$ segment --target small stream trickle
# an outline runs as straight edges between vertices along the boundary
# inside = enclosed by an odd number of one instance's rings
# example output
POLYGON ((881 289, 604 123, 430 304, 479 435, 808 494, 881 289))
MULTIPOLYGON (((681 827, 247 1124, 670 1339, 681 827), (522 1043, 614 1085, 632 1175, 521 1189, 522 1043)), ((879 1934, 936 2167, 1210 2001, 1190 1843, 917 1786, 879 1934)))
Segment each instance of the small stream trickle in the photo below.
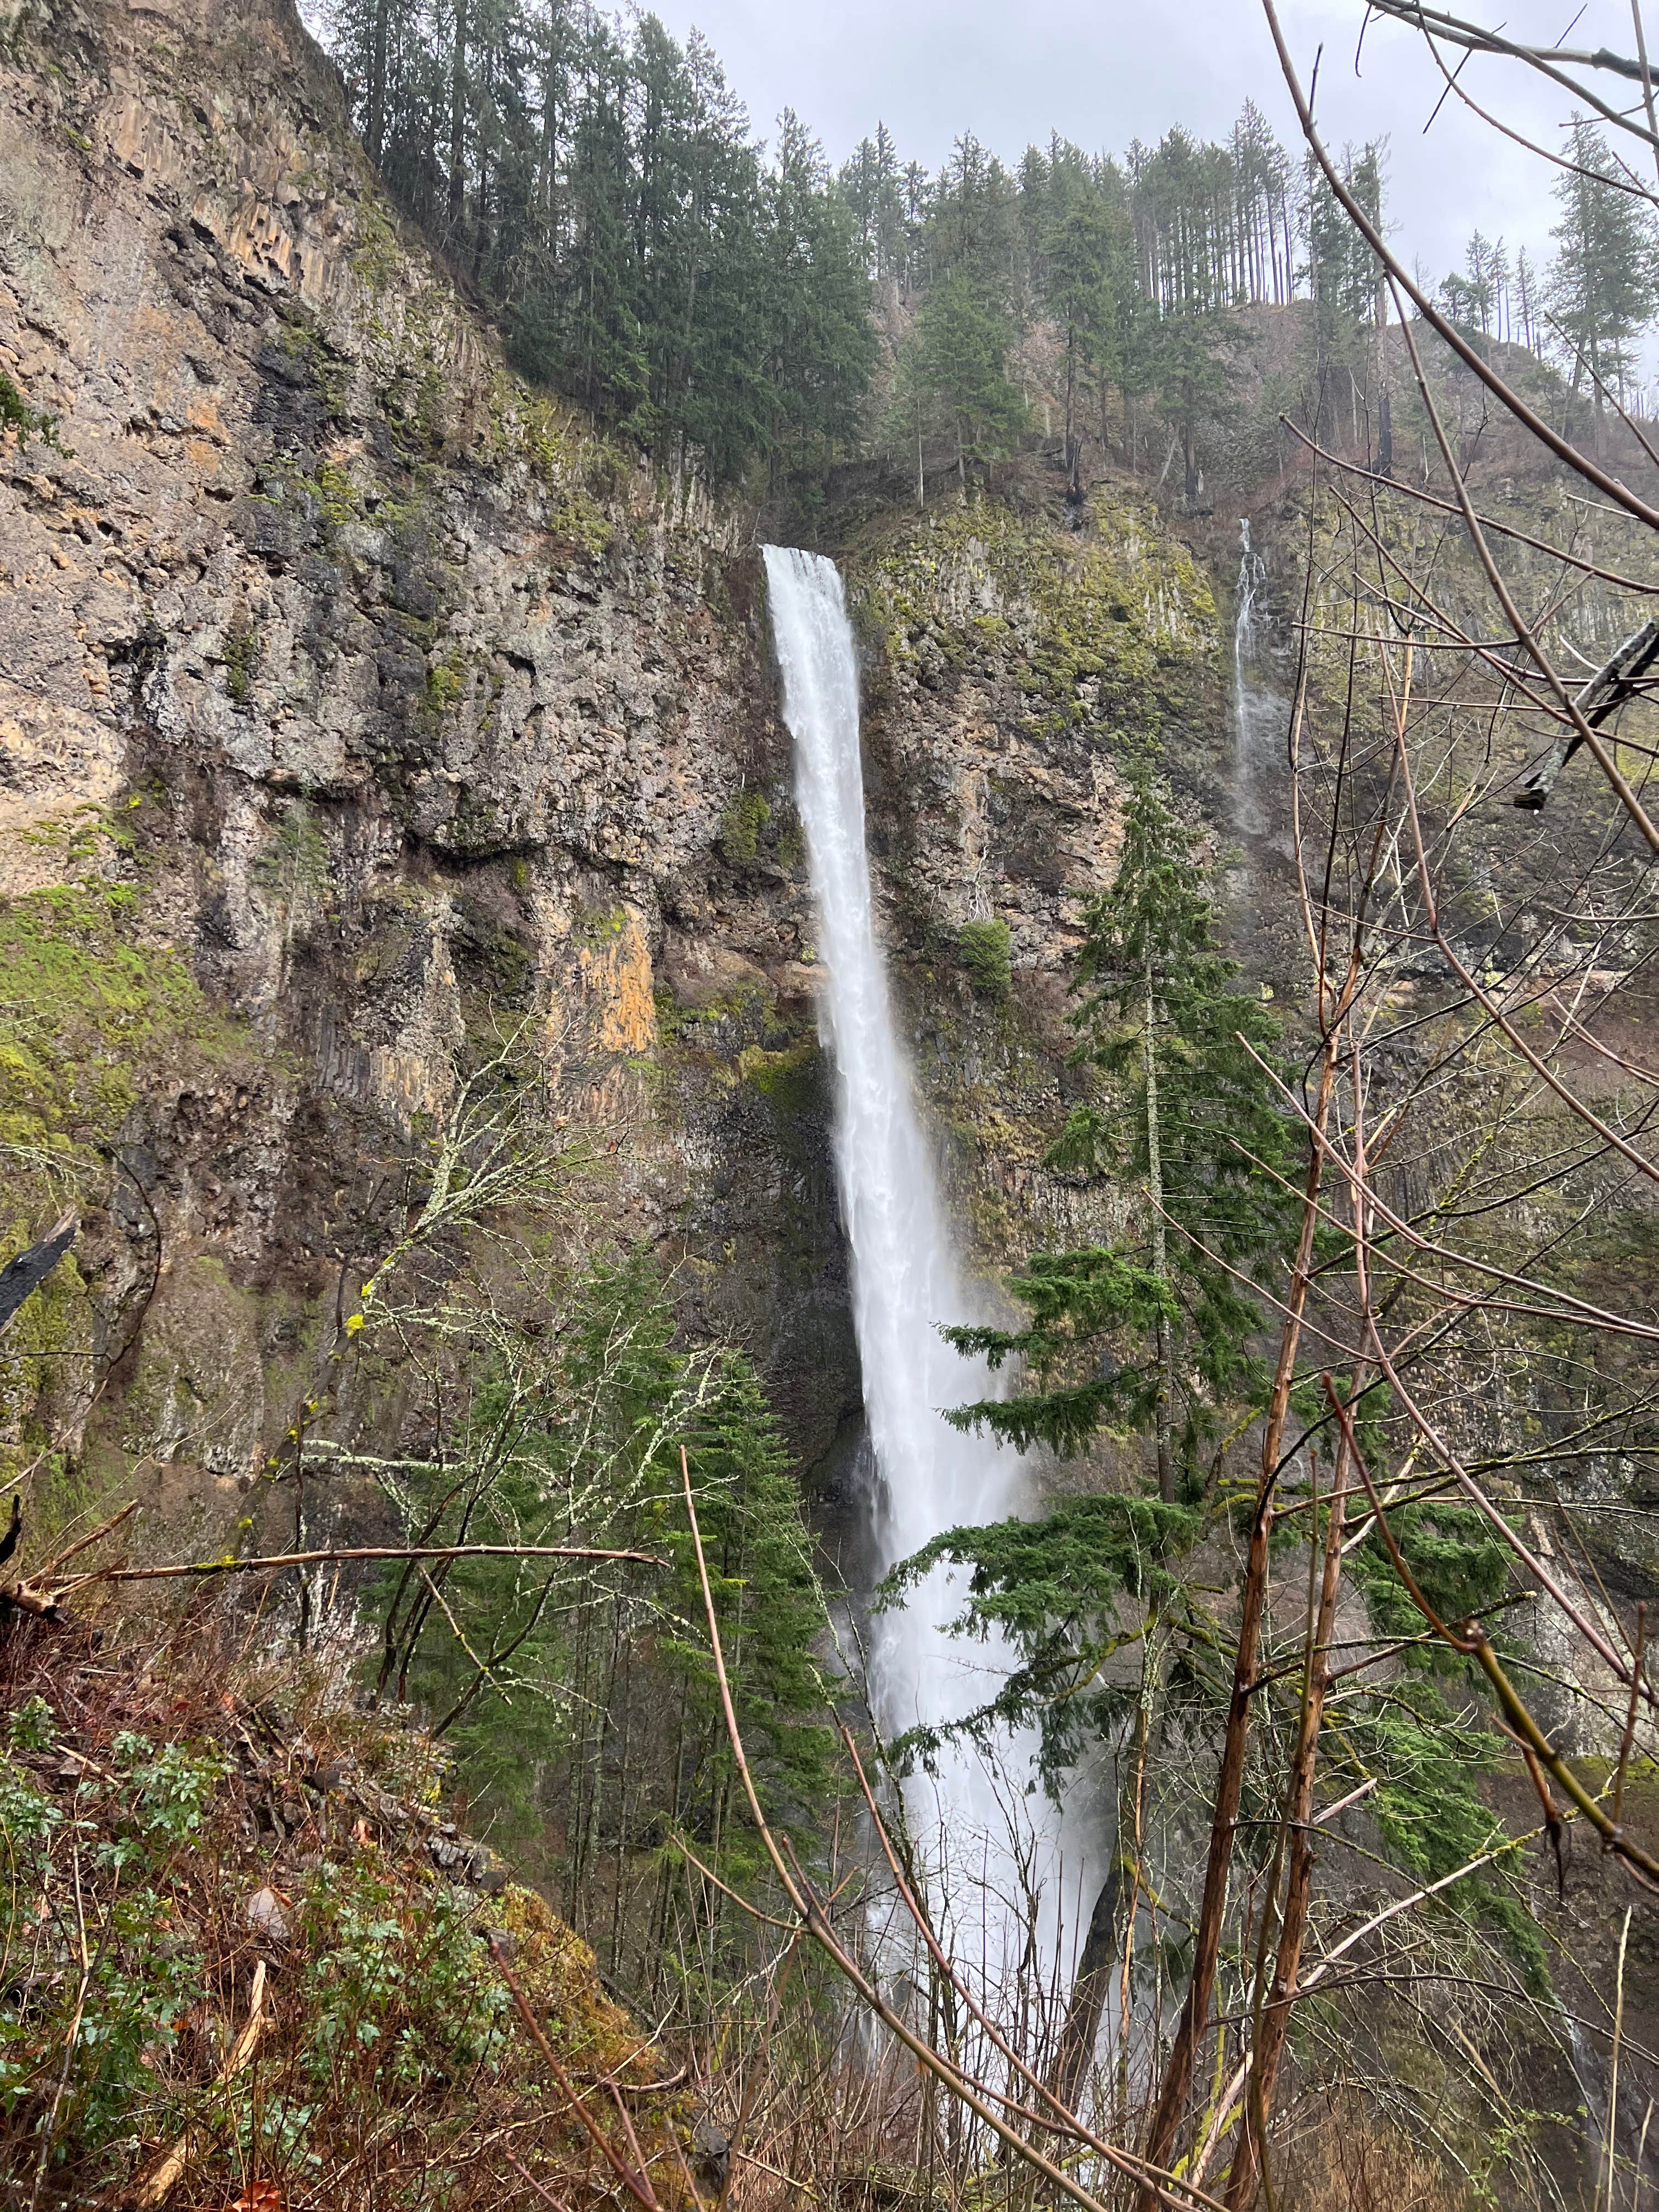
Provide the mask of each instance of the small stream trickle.
POLYGON ((1273 824, 1265 796, 1276 780, 1282 781, 1284 702, 1276 691, 1259 680, 1258 613, 1267 574, 1266 561, 1254 548, 1249 518, 1240 518, 1240 561, 1235 590, 1233 728, 1234 733, 1233 815, 1235 829, 1245 837, 1267 836, 1273 824))

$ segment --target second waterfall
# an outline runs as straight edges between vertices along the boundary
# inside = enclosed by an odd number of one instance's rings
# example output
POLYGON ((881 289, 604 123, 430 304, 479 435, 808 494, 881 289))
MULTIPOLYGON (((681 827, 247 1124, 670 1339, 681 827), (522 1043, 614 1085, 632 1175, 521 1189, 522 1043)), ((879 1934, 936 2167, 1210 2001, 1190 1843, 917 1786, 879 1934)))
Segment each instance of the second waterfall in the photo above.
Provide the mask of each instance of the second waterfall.
MULTIPOLYGON (((884 1571, 945 1528, 1018 1513, 1028 1492, 1018 1457, 946 1425, 940 1409, 993 1393, 989 1376, 942 1341, 940 1326, 979 1320, 956 1261, 931 1147, 915 1106, 910 1065, 900 1042, 874 918, 865 835, 856 653, 837 568, 825 557, 771 546, 764 550, 770 604, 827 977, 819 1016, 835 1066, 835 1156, 851 1260, 854 1322, 877 1480, 872 1508, 878 1567, 884 1571)), ((1004 1745, 1009 1789, 1000 1790, 984 1760, 966 1746, 941 1758, 928 1788, 912 1791, 911 1820, 934 1862, 953 1856, 951 1918, 995 1978, 1012 1804, 1024 1802, 1030 1746, 1004 1745)), ((877 1615, 869 1662, 871 1703, 884 1736, 963 1717, 995 1693, 997 1650, 944 1635, 940 1625, 955 1607, 939 1574, 899 1611, 877 1615)))

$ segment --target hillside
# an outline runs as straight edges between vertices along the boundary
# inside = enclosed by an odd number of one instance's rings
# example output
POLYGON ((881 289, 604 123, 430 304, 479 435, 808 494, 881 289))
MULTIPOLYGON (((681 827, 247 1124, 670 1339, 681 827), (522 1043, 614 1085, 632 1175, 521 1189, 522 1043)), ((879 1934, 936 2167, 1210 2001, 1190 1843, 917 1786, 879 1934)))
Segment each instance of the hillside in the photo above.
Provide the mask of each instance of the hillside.
MULTIPOLYGON (((1155 261, 1153 297, 1267 252, 1251 305, 1203 309, 1216 349, 1182 372, 1094 355, 1085 428, 1065 318, 1035 307, 978 397, 929 413, 907 347, 951 365, 921 222, 890 266, 879 194, 858 248, 872 271, 836 296, 871 360, 723 326, 720 363, 678 367, 677 294, 616 307, 646 371, 578 374, 588 233, 568 213, 544 324, 485 246, 505 229, 502 145, 478 125, 454 206, 352 131, 366 88, 314 44, 289 0, 76 0, 13 16, 0 44, 0 1237, 8 1259, 73 1224, 69 1253, 0 1335, 0 1822, 14 1870, 0 1974, 0 2202, 283 2205, 1000 2203, 1030 2150, 1068 2160, 1073 2194, 1127 2185, 1209 1930, 1214 2033, 1168 2161, 1165 2203, 1231 2202, 1282 1867, 1307 1844, 1303 1900, 1319 1951, 1281 2087, 1281 2203, 1593 2204, 1605 2166, 1639 2174, 1656 2083, 1659 1951, 1626 1830, 1649 1834, 1653 1031, 1641 855, 1583 755, 1546 811, 1510 803, 1537 746, 1536 691, 1491 606, 1398 331, 1272 302, 1290 220, 1268 193, 1200 271, 1155 261), (921 1706, 896 1752, 874 1725, 872 1654, 904 1565, 882 1550, 884 1499, 914 1469, 876 1465, 854 1285, 830 996, 758 541, 832 552, 876 935, 942 1203, 1008 1406, 1035 1401, 1018 1513, 931 1534, 957 1577, 925 1601, 1010 1669, 984 1834, 937 1812, 959 1744, 921 1706), (937 1902, 929 1846, 969 1871, 939 1919, 970 1982, 989 1913, 1027 1937, 995 1992, 1028 2069, 988 2122, 1001 2082, 937 1953, 883 1930, 908 1880, 937 1902), (1318 1649, 1369 1674, 1333 1697, 1315 1811, 1290 1784, 1318 1649), (1218 1909, 1205 1905, 1215 1753, 1243 1711, 1218 1909), (766 408, 698 443, 709 394, 766 349, 766 408), (1540 1752, 1476 1678, 1499 1651, 1547 1730, 1540 1752), (1329 1020, 1351 895, 1363 982, 1329 1020), (1376 461, 1373 380, 1386 377, 1392 489, 1376 461), (1421 1480, 1430 1464, 1475 1468, 1492 1499, 1421 1480)), ((1428 374, 1503 574, 1579 676, 1639 625, 1654 567, 1640 526, 1587 501, 1442 350, 1428 374)), ((733 125, 730 239, 795 223, 855 272, 845 179, 767 167, 733 125)), ((1495 356, 1569 420, 1565 386, 1518 344, 1495 356)), ((760 329, 801 307, 738 255, 760 329)), ((1621 483, 1651 485, 1635 433, 1607 428, 1621 483)), ((1650 705, 1628 714, 1617 756, 1638 783, 1650 705)), ((630 30, 628 70, 691 66, 630 30)))

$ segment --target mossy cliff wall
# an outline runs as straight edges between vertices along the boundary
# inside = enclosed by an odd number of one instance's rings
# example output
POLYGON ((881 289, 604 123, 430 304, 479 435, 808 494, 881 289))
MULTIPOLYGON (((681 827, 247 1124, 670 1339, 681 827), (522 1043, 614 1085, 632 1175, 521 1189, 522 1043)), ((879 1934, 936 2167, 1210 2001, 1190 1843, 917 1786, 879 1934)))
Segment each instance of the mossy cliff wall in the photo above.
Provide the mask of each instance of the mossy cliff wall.
MULTIPOLYGON (((760 1357, 805 1458, 818 1460, 858 1403, 813 1006, 814 932, 748 522, 692 485, 666 483, 506 369, 493 335, 384 204, 347 129, 339 87, 284 0, 226 10, 204 0, 88 1, 8 17, 0 95, 0 882, 15 965, 0 1079, 26 1200, 4 1226, 15 1245, 72 1184, 88 1208, 78 1258, 110 1376, 85 1443, 93 1457, 134 1455, 207 1504, 229 1500, 289 1417, 339 1276, 385 1249, 399 1162, 446 1106, 466 1037, 530 1018, 568 1104, 609 1133, 608 1230, 659 1247, 690 1330, 738 1334, 760 1357)), ((1062 1103, 1067 892, 1109 866, 1120 764, 1178 726, 1214 730, 1216 622, 1204 580, 1141 510, 1105 495, 1076 535, 1045 483, 1018 503, 890 524, 848 552, 868 659, 871 830, 901 988, 980 1258, 1000 1262, 1072 1203, 1039 1164, 1062 1103), (978 923, 989 964, 963 965, 963 926, 978 923)), ((54 1403, 20 1342, 4 1379, 7 1451, 80 1447, 87 1402, 54 1403)))

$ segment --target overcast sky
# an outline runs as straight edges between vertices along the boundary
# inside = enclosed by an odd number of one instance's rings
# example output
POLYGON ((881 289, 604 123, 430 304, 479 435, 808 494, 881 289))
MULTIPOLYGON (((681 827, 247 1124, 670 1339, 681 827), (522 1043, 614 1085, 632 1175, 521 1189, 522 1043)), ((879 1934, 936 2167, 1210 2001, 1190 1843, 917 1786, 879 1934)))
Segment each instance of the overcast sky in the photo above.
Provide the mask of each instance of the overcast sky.
MULTIPOLYGON (((1135 137, 1152 143, 1176 120, 1204 137, 1224 134, 1248 95, 1267 112, 1288 146, 1295 137, 1294 118, 1259 0, 650 0, 672 32, 682 37, 695 25, 709 39, 762 135, 769 135, 780 108, 792 105, 839 161, 880 118, 895 132, 902 155, 937 168, 964 129, 1007 159, 1056 130, 1089 150, 1121 151, 1135 137)), ((1354 50, 1364 12, 1359 0, 1282 0, 1281 16, 1305 82, 1323 40, 1317 107, 1331 141, 1389 136, 1390 205, 1397 244, 1437 279, 1458 262, 1472 228, 1540 253, 1548 247, 1551 172, 1479 122, 1454 94, 1423 135, 1445 82, 1415 34, 1372 21, 1356 78, 1354 50)), ((1459 82, 1509 122, 1555 145, 1568 102, 1525 73, 1474 58, 1459 82)), ((1577 0, 1506 0, 1474 11, 1523 40, 1559 41, 1571 23, 1577 0)), ((1630 51, 1632 23, 1626 0, 1589 0, 1568 43, 1630 51)))

